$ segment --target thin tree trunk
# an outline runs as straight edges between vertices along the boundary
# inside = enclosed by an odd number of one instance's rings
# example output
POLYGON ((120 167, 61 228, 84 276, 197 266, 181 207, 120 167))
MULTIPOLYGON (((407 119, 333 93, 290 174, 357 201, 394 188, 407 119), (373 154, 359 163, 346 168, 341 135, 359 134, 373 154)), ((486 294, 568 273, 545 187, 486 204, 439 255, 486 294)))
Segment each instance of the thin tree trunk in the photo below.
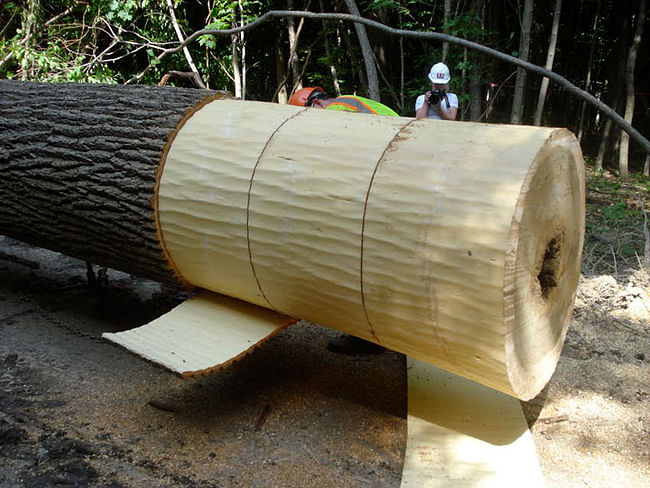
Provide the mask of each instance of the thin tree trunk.
POLYGON ((361 84, 367 86, 367 79, 365 75, 365 70, 357 69, 360 63, 356 55, 356 51, 353 47, 351 37, 351 31, 345 24, 341 26, 340 35, 340 42, 338 47, 348 53, 350 76, 351 79, 359 79, 361 84))
POLYGON ((152 200, 157 172, 165 144, 187 110, 214 93, 205 90, 139 85, 124 86, 89 84, 49 84, 0 80, 0 148, 0 165, 2 176, 0 187, 0 234, 116 269, 164 282, 175 282, 157 239, 152 200))
MULTIPOLYGON (((443 21, 443 34, 450 34, 450 30, 448 26, 449 21, 451 16, 451 0, 444 0, 443 21)), ((442 49, 442 63, 446 62, 449 52, 449 42, 443 42, 442 49)))
POLYGON ((285 70, 285 62, 283 54, 283 46, 280 38, 276 36, 275 44, 276 83, 278 87, 277 92, 277 101, 281 104, 286 104, 288 101, 288 93, 286 85, 285 70))
MULTIPOLYGON (((595 164, 596 169, 602 170, 606 159, 608 158, 608 150, 612 148, 609 155, 617 154, 617 143, 611 143, 611 130, 613 122, 611 118, 607 118, 601 139, 598 153, 595 164)), ((618 59, 617 66, 615 71, 612 77, 620 78, 625 71, 626 61, 627 45, 629 41, 629 16, 625 15, 623 20, 621 32, 623 33, 623 38, 620 43, 617 59, 618 59)), ((619 114, 623 111, 624 95, 625 87, 623 83, 615 83, 614 98, 610 106, 619 114)))
MULTIPOLYGON (((241 76, 239 56, 238 51, 238 42, 239 38, 238 34, 231 35, 232 60, 233 70, 234 86, 235 98, 242 98, 242 80, 241 76)), ((233 22, 233 26, 236 24, 233 22)))
POLYGON ((595 165, 595 169, 599 171, 603 169, 603 164, 607 150, 608 144, 611 128, 612 123, 611 119, 607 119, 601 136, 601 140, 599 146, 599 150, 596 158, 595 165))
MULTIPOLYGON (((29 56, 30 51, 32 51, 34 46, 34 34, 37 29, 37 23, 40 10, 40 0, 29 0, 29 7, 25 21, 23 22, 24 28, 25 52, 22 56, 29 56)), ((34 78, 33 66, 31 62, 28 66, 24 66, 22 70, 21 79, 26 80, 34 78)))
MULTIPOLYGON (((528 61, 529 56, 533 11, 533 0, 524 0, 524 7, 523 14, 521 18, 521 31, 519 49, 519 60, 528 61)), ((527 72, 522 68, 518 68, 513 99, 511 118, 511 123, 516 124, 520 124, 523 117, 525 102, 526 76, 527 72)))
MULTIPOLYGON (((552 71, 556 49, 562 5, 562 0, 556 0, 555 5, 552 28, 549 43, 545 68, 552 71)), ((538 97, 534 122, 534 125, 539 126, 541 125, 542 116, 549 83, 549 79, 545 77, 542 80, 538 97)))
MULTIPOLYGON (((470 76, 470 94, 472 98, 470 114, 470 120, 475 121, 480 120, 482 112, 482 92, 481 88, 483 80, 481 76, 484 54, 473 51, 470 54, 472 68, 470 76)), ((485 30, 485 4, 484 0, 474 0, 473 10, 480 23, 481 32, 485 30)), ((480 42, 480 38, 475 41, 480 42)))
MULTIPOLYGON (((246 43, 245 32, 243 31, 239 33, 239 39, 241 47, 241 95, 242 101, 246 99, 247 80, 246 51, 246 43)), ((245 24, 244 10, 242 0, 238 0, 238 4, 240 16, 240 25, 242 28, 245 24)))
MULTIPOLYGON (((635 32, 629 52, 627 61, 625 77, 626 81, 626 94, 625 113, 624 117, 627 122, 631 124, 633 118, 635 101, 634 81, 636 60, 643 33, 646 13, 646 0, 640 0, 638 15, 637 15, 635 32)), ((621 131, 621 138, 619 152, 619 175, 625 179, 628 175, 629 153, 629 136, 626 131, 621 131)))
MULTIPOLYGON (((596 31, 600 14, 601 3, 599 0, 597 7, 592 28, 592 32, 586 77, 585 84, 585 90, 588 91, 590 90, 593 65, 593 61, 597 36, 596 31)), ((577 136, 581 143, 584 135, 584 124, 587 102, 583 100, 581 104, 581 108, 578 126, 577 136)))
MULTIPOLYGON (((184 43, 185 39, 178 23, 175 13, 174 7, 171 0, 166 0, 168 9, 174 30, 180 43, 184 43)), ((184 46, 182 50, 188 64, 192 72, 196 74, 196 79, 200 82, 201 88, 205 88, 205 85, 201 76, 195 64, 187 46, 184 46)))
MULTIPOLYGON (((405 64, 404 47, 403 38, 401 35, 399 39, 400 61, 400 97, 399 95, 400 112, 403 112, 405 108, 405 64)), ((401 27, 401 15, 400 17, 400 29, 401 27)))
MULTIPOLYGON (((295 27, 294 18, 290 17, 287 20, 287 27, 289 42, 290 56, 289 61, 292 78, 292 92, 303 88, 301 73, 300 61, 297 54, 297 44, 298 38, 295 27)), ((289 11, 294 9, 294 0, 287 0, 287 4, 289 11)), ((301 18, 301 22, 305 21, 301 18)))
MULTIPOLYGON (((364 24, 356 23, 354 24, 364 60, 364 63, 367 77, 369 98, 378 101, 380 100, 378 77, 371 46, 367 34, 364 24)), ((353 15, 360 16, 358 8, 354 0, 344 0, 349 11, 353 15)))
MULTIPOLYGON (((324 44, 326 54, 329 64, 330 71, 332 78, 333 84, 335 91, 337 97, 341 95, 340 85, 337 73, 336 65, 332 60, 330 47, 327 33, 325 33, 324 44)), ((323 1, 319 0, 321 13, 325 11, 324 8, 323 1)), ((327 24, 324 20, 322 23, 322 27, 324 31, 327 32, 327 24)))

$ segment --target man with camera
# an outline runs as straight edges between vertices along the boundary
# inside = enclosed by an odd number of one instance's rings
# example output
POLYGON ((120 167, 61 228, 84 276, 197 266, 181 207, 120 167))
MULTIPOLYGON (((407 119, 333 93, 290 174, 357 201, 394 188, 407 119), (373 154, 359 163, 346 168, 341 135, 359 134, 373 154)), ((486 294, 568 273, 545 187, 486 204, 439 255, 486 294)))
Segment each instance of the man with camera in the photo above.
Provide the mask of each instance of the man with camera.
POLYGON ((437 63, 432 66, 428 76, 432 84, 432 89, 424 94, 418 96, 415 103, 416 119, 428 118, 442 120, 456 120, 458 109, 458 99, 456 95, 452 93, 447 93, 447 86, 451 79, 449 69, 444 63, 437 63))

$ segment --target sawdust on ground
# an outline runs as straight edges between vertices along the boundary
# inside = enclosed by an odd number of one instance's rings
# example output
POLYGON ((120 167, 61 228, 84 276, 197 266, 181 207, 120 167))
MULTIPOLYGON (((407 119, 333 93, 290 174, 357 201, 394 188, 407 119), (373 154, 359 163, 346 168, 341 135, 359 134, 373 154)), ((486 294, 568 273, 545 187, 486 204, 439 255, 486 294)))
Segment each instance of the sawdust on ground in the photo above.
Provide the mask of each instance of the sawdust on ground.
MULTIPOLYGON (((0 236, 0 486, 195 487, 336 487, 399 486, 406 438, 406 377, 404 356, 390 351, 376 356, 342 356, 328 352, 325 344, 337 333, 306 321, 291 327, 231 367, 197 380, 182 380, 100 339, 101 332, 122 330, 146 323, 183 300, 183 295, 146 280, 109 270, 107 283, 100 287, 88 287, 83 262, 0 236)), ((574 317, 556 373, 543 393, 523 406, 531 426, 542 469, 549 487, 646 487, 650 479, 650 357, 650 282, 646 272, 639 269, 618 274, 582 277, 574 317)))

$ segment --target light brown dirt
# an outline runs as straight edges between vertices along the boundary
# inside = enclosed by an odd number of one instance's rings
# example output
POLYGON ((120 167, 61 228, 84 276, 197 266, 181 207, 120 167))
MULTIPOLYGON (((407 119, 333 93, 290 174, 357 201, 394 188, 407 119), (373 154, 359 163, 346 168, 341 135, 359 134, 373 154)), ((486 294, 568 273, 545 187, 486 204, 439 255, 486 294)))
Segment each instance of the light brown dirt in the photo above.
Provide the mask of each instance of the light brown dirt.
MULTIPOLYGON (((404 356, 390 351, 374 356, 343 356, 327 352, 326 343, 338 333, 304 321, 289 328, 231 367, 197 380, 182 380, 100 339, 101 332, 122 330, 146 323, 184 299, 182 294, 161 289, 159 284, 109 270, 108 281, 100 289, 87 286, 85 263, 0 236, 0 486, 205 487, 334 487, 399 486, 406 438, 406 377, 404 356)), ((524 405, 548 487, 646 487, 650 478, 650 385, 650 281, 643 270, 612 276, 582 277, 573 321, 556 373, 541 395, 524 405)))

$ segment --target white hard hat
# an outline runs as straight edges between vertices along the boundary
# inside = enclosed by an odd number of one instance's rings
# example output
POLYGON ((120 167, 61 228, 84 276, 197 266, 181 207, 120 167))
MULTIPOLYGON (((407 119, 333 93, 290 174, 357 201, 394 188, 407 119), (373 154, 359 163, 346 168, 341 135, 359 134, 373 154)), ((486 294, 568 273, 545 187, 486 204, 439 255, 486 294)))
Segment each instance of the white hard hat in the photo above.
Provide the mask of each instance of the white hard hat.
POLYGON ((444 63, 437 63, 432 66, 428 76, 432 83, 437 84, 447 84, 451 79, 449 69, 444 63))

